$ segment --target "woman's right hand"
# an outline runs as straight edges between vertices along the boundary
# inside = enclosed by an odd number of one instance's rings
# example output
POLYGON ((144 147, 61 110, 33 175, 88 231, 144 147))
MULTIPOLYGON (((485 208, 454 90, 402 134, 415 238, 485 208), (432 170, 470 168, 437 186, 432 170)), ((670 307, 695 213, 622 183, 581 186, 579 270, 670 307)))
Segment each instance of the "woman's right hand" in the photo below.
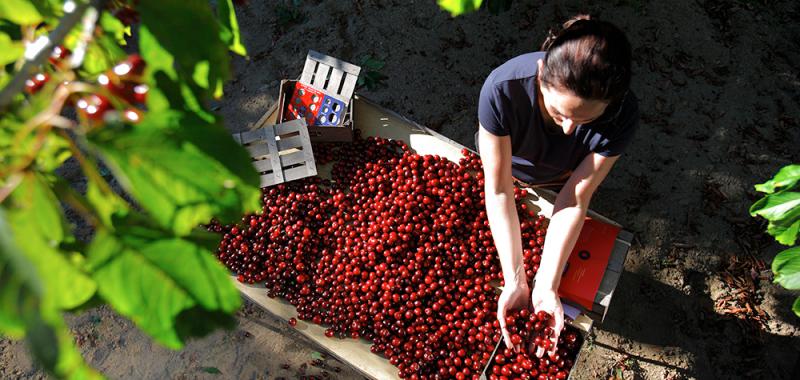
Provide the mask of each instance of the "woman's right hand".
POLYGON ((522 347, 518 347, 512 344, 511 337, 506 325, 506 316, 509 311, 513 310, 517 310, 529 307, 531 294, 528 286, 526 282, 512 283, 503 287, 503 290, 499 297, 497 315, 502 334, 506 347, 512 347, 515 351, 519 352, 522 347))

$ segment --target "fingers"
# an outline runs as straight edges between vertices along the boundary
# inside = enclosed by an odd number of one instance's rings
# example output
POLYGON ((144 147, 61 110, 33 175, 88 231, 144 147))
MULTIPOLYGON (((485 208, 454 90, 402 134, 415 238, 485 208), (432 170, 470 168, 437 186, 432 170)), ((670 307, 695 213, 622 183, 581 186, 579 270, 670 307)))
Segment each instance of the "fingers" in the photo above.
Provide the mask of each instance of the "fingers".
POLYGON ((542 358, 544 355, 545 351, 543 347, 539 346, 538 345, 535 354, 537 358, 542 358))
POLYGON ((498 307, 497 316, 501 331, 502 337, 507 348, 508 347, 514 347, 511 340, 510 334, 507 329, 506 321, 505 308, 505 301, 502 297, 498 302, 498 307))
POLYGON ((562 330, 564 326, 564 316, 562 308, 557 308, 553 313, 553 332, 552 345, 549 351, 550 355, 554 355, 557 351, 557 347, 558 339, 562 330))
POLYGON ((501 331, 503 336, 504 342, 506 347, 510 347, 511 348, 516 352, 518 352, 518 347, 517 347, 512 343, 511 338, 509 333, 505 327, 501 327, 501 331))

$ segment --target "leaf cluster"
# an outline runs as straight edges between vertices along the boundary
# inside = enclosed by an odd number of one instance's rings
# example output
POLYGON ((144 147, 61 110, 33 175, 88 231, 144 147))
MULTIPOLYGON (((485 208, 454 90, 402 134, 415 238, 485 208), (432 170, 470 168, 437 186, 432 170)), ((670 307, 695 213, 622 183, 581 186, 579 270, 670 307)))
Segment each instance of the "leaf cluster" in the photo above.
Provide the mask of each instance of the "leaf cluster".
POLYGON ((385 65, 384 61, 370 55, 364 55, 359 61, 359 65, 363 68, 363 72, 359 77, 356 84, 359 88, 364 87, 370 90, 376 89, 382 86, 386 86, 385 82, 386 76, 380 72, 385 65))
MULTIPOLYGON (((230 327, 241 300, 228 272, 214 257, 219 237, 206 232, 202 225, 214 219, 227 224, 260 209, 260 182, 246 151, 237 145, 208 106, 209 100, 223 96, 223 85, 229 77, 229 51, 245 56, 232 0, 217 1, 214 10, 206 0, 143 0, 110 2, 112 8, 102 9, 79 67, 45 64, 37 68, 51 77, 47 85, 35 94, 16 94, 0 116, 0 334, 27 341, 39 364, 58 378, 95 378, 103 376, 85 364, 63 319, 64 312, 75 312, 106 303, 156 340, 169 348, 181 348, 188 338, 205 334, 218 327, 230 327), (113 6, 128 6, 140 15, 136 45, 147 65, 140 81, 150 88, 141 122, 133 123, 114 119, 92 122, 75 117, 75 100, 96 93, 112 96, 96 79, 126 57, 131 28, 113 15, 113 6), (79 191, 57 171, 68 159, 78 164, 86 182, 85 191, 79 191), (65 216, 67 210, 74 211, 94 228, 93 237, 75 236, 75 226, 65 216)), ((55 0, 3 0, 0 9, 0 87, 6 87, 14 77, 33 75, 18 70, 25 65, 25 45, 52 32, 64 21, 63 3, 55 0)), ((83 24, 74 25, 63 41, 53 41, 73 51, 83 48, 83 24)), ((114 98, 112 107, 123 107, 124 101, 114 98)))
POLYGON ((438 0, 439 6, 450 13, 452 17, 456 17, 468 13, 476 11, 484 4, 491 14, 498 14, 505 11, 508 11, 511 7, 513 0, 438 0))
MULTIPOLYGON (((766 194, 752 205, 750 209, 750 215, 764 217, 768 222, 767 232, 774 237, 780 243, 786 245, 795 245, 800 231, 800 165, 795 164, 784 167, 769 181, 755 186, 756 190, 766 194)), ((772 270, 775 275, 775 281, 788 289, 800 290, 800 246, 795 246, 779 253, 772 262, 772 270)), ((793 311, 800 317, 800 297, 793 303, 793 311)))

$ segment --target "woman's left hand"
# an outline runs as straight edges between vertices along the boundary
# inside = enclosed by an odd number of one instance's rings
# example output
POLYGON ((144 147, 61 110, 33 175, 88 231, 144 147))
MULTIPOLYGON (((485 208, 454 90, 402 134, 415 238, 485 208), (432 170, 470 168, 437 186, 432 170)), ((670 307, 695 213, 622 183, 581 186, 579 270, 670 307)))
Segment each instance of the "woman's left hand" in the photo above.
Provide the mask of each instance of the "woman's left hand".
MULTIPOLYGON (((554 355, 557 349, 557 345, 560 332, 564 326, 564 314, 562 305, 556 290, 545 287, 540 287, 534 286, 531 296, 531 306, 535 312, 544 311, 551 315, 548 325, 553 329, 553 335, 550 347, 547 351, 549 355, 554 355)), ((540 347, 534 347, 532 342, 529 352, 536 348, 535 353, 537 357, 541 358, 546 351, 540 347)))

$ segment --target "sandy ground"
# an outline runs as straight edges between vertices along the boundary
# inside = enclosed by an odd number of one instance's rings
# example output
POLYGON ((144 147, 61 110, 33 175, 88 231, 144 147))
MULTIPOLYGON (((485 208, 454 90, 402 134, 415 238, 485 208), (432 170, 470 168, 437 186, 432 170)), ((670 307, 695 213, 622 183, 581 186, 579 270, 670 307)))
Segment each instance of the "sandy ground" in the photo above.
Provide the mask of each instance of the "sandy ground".
MULTIPOLYGON (((596 327, 574 378, 593 379, 618 374, 627 379, 800 379, 800 320, 789 311, 794 295, 771 284, 767 268, 780 247, 763 234, 764 225, 748 217, 747 208, 757 198, 752 186, 765 180, 785 164, 800 161, 800 23, 800 5, 792 1, 672 1, 622 0, 585 3, 516 1, 511 11, 494 16, 483 11, 453 20, 432 1, 305 1, 298 7, 304 18, 286 27, 277 15, 275 2, 254 1, 237 10, 250 59, 234 59, 234 80, 227 85, 226 100, 217 106, 232 131, 244 130, 276 101, 278 80, 299 77, 308 48, 356 63, 367 54, 384 62, 382 87, 358 90, 381 104, 469 146, 476 127, 477 96, 484 79, 493 68, 512 57, 536 49, 547 29, 575 13, 587 12, 613 22, 627 32, 635 50, 633 89, 641 100, 642 125, 634 143, 595 196, 591 208, 623 224, 637 235, 604 325, 596 327), (728 300, 744 288, 743 298, 728 300)), ((87 360, 112 378, 296 378, 307 377, 357 379, 357 373, 332 358, 319 358, 318 348, 284 323, 249 305, 240 312, 238 329, 194 341, 182 352, 172 352, 153 344, 127 321, 102 308, 69 319, 87 360)), ((0 339, 0 378, 40 378, 22 344, 0 339)))

